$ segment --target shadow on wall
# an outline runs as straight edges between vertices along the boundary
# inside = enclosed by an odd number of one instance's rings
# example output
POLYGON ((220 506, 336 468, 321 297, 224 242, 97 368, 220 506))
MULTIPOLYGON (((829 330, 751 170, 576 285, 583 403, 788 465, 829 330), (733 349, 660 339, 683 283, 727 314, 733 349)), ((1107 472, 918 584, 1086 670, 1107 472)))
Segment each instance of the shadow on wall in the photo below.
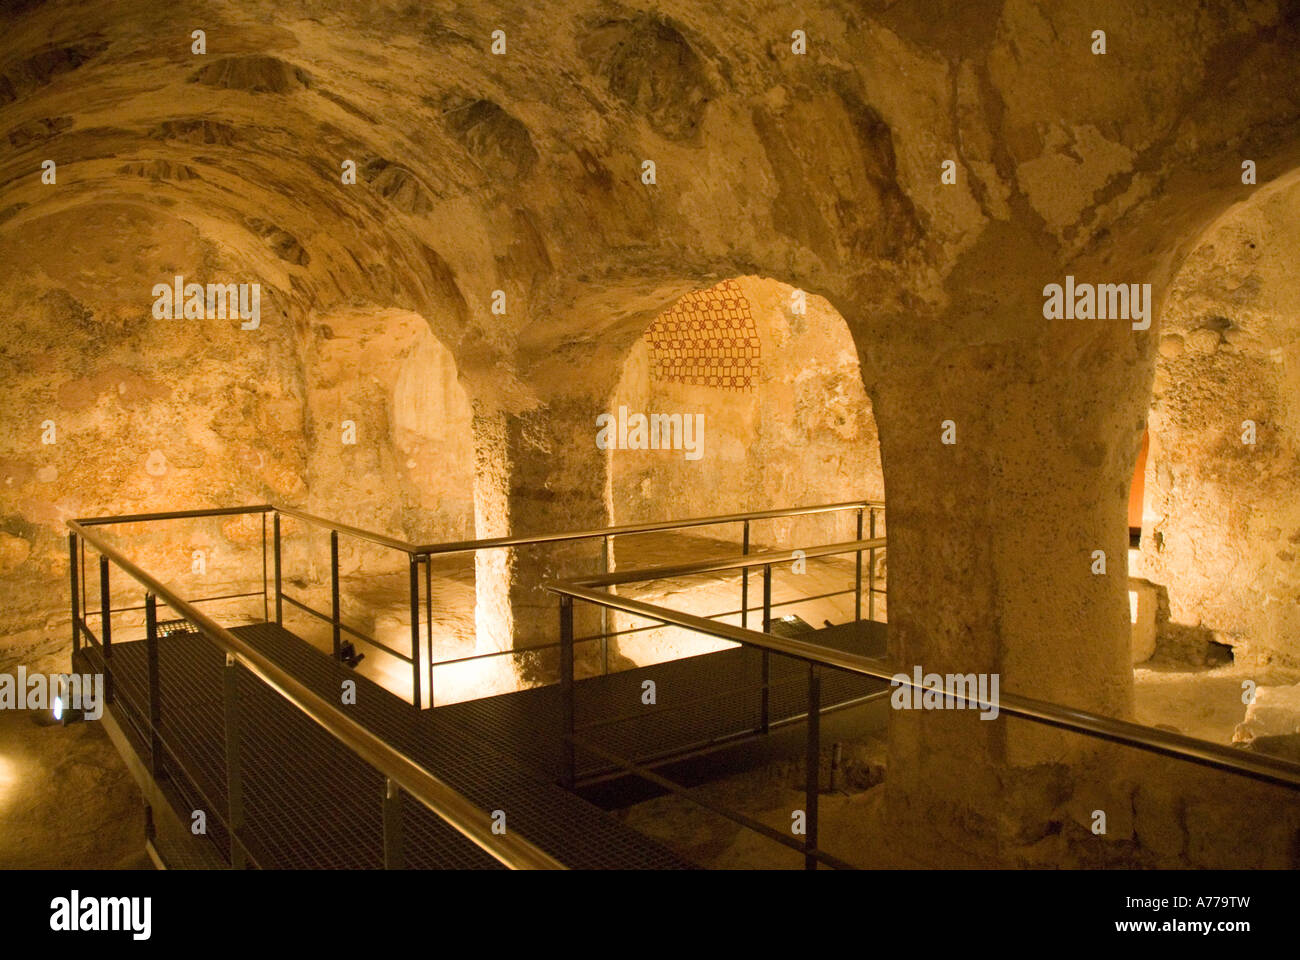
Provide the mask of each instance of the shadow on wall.
POLYGON ((1170 617, 1170 606, 1169 593, 1164 585, 1156 585, 1155 589, 1157 600, 1155 648, 1148 662, 1212 668, 1233 662, 1233 646, 1220 642, 1220 634, 1202 625, 1190 625, 1173 621, 1170 617))

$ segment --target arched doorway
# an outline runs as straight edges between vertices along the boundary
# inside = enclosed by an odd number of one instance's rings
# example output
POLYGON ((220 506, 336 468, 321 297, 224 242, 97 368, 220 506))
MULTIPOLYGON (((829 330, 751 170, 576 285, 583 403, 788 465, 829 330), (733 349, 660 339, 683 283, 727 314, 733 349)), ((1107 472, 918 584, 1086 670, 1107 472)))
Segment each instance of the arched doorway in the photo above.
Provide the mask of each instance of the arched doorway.
MULTIPOLYGON (((606 500, 612 524, 675 520, 868 499, 883 500, 883 483, 876 425, 848 325, 827 301, 772 279, 740 276, 685 295, 653 320, 629 352, 608 407, 606 500), (666 418, 685 435, 680 445, 655 435, 655 418, 666 418)), ((740 552, 739 527, 728 523, 617 539, 612 560, 618 567, 645 566, 740 552)), ((857 514, 844 511, 751 522, 750 549, 786 549, 855 539, 857 514)), ((721 621, 739 623, 738 598, 730 584, 648 584, 636 595, 695 613, 718 616, 721 621)), ((644 663, 705 651, 720 645, 683 631, 661 629, 621 638, 618 647, 631 662, 644 663)), ((849 556, 809 562, 789 591, 812 597, 833 592, 853 578, 853 557, 849 556)), ((851 594, 784 608, 782 612, 818 627, 854 616, 851 594)), ((619 617, 622 630, 633 621, 619 617)))
MULTIPOLYGON (((473 538, 473 452, 470 402, 459 381, 455 359, 419 314, 400 310, 352 310, 321 317, 306 332, 303 369, 308 439, 307 510, 320 516, 417 544, 473 538)), ((357 670, 405 698, 412 696, 412 667, 384 650, 408 653, 411 647, 408 555, 344 535, 339 541, 340 617, 346 625, 375 640, 375 645, 357 641, 356 652, 365 655, 357 670)), ((463 655, 474 647, 474 576, 472 559, 457 556, 431 565, 427 587, 434 616, 431 630, 420 621, 421 662, 463 655)), ((294 531, 295 551, 286 546, 286 570, 299 579, 293 585, 317 611, 331 609, 329 531, 300 524, 294 531)), ((330 626, 295 609, 286 618, 286 627, 327 651, 333 646, 330 626)))
POLYGON ((1300 673, 1300 547, 1300 512, 1294 500, 1300 477, 1300 285, 1294 280, 1294 253, 1299 243, 1300 184, 1270 186, 1220 218, 1200 238, 1172 282, 1161 318, 1161 332, 1150 416, 1150 448, 1142 478, 1145 488, 1140 550, 1133 553, 1133 574, 1152 583, 1160 596, 1154 658, 1137 674, 1139 717, 1219 742, 1246 741, 1278 732, 1256 719, 1294 697, 1300 673), (1258 703, 1243 705, 1242 682, 1250 682, 1258 703))

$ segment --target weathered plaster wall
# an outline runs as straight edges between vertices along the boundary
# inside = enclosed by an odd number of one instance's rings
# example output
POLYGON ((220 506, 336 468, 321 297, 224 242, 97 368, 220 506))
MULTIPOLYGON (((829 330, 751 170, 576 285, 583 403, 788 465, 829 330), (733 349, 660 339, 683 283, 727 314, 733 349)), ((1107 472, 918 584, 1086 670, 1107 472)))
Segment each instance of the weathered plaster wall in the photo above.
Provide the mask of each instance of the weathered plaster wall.
POLYGON ((473 444, 470 403, 459 383, 454 360, 418 315, 397 311, 345 311, 314 319, 302 360, 307 390, 309 460, 307 479, 309 511, 320 515, 419 544, 473 538, 473 444))

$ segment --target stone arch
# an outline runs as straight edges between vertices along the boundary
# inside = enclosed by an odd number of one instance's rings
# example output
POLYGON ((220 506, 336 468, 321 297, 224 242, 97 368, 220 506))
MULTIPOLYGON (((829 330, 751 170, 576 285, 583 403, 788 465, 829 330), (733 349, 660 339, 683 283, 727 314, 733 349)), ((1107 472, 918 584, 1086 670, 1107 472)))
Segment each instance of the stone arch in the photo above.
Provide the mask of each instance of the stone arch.
MULTIPOLYGON (((13 425, 0 439, 10 506, 4 512, 0 576, 11 599, 0 633, 30 630, 66 613, 67 598, 40 587, 31 570, 67 561, 66 518, 269 502, 297 503, 305 492, 301 381, 296 328, 284 320, 285 298, 264 286, 258 330, 245 330, 239 317, 205 319, 155 317, 153 287, 159 280, 257 280, 241 271, 240 251, 215 250, 202 228, 128 199, 123 202, 49 204, 7 222, 0 234, 0 295, 7 322, 3 399, 13 425), (39 424, 54 424, 53 443, 42 443, 39 424)), ((178 526, 161 524, 129 532, 136 557, 193 597, 242 592, 260 546, 260 532, 246 517, 178 526), (194 551, 202 551, 201 573, 191 570, 194 551)), ((130 589, 123 577, 113 587, 130 589)))
MULTIPOLYGON (((598 449, 599 417, 607 413, 629 362, 647 362, 643 337, 648 326, 690 291, 711 288, 727 275, 766 284, 769 312, 778 311, 795 288, 756 276, 752 265, 716 264, 710 270, 648 271, 638 274, 631 262, 621 264, 621 273, 556 290, 547 302, 552 337, 534 342, 527 330, 521 339, 518 366, 512 371, 522 391, 498 391, 496 403, 476 407, 478 537, 602 528, 610 524, 651 519, 613 510, 609 451, 598 449)), ((602 552, 595 540, 550 545, 542 558, 534 548, 482 552, 478 559, 478 639, 481 652, 527 647, 555 640, 554 600, 540 589, 540 579, 562 570, 591 573, 602 568, 602 552)), ((823 326, 839 325, 833 337, 839 367, 851 368, 859 390, 854 402, 865 405, 854 347, 843 320, 824 300, 809 293, 814 322, 823 326)), ((702 501, 694 507, 676 504, 670 514, 676 518, 716 511, 702 501)), ((801 535, 806 543, 827 541, 831 536, 810 532, 801 535)), ((781 321, 783 337, 792 336, 788 319, 781 321)), ((857 424, 873 437, 875 425, 857 424)), ((879 486, 879 460, 871 466, 879 486)), ((787 492, 778 489, 772 496, 779 501, 787 492)), ((782 375, 795 378, 798 372, 789 368, 782 375)), ((783 537, 777 520, 772 535, 783 537)))
POLYGON ((1201 233, 1171 279, 1164 306, 1149 425, 1157 439, 1146 467, 1146 519, 1138 572, 1168 592, 1160 628, 1161 652, 1192 663, 1204 662, 1210 640, 1229 646, 1240 663, 1300 667, 1300 651, 1293 639, 1300 624, 1300 590, 1293 565, 1300 536, 1300 517, 1291 505, 1300 459, 1300 413, 1295 398, 1300 379, 1300 289, 1291 272, 1300 233, 1294 226, 1300 202, 1300 177, 1293 171, 1222 214, 1201 233))
MULTIPOLYGON (((884 489, 875 422, 859 365, 859 350, 844 318, 825 299, 775 279, 749 274, 698 285, 639 322, 640 329, 623 339, 616 382, 599 412, 597 443, 603 432, 606 446, 600 453, 607 523, 669 520, 882 497, 884 489), (638 434, 638 417, 644 418, 645 436, 638 434)), ((644 566, 740 552, 742 528, 732 524, 619 538, 613 542, 607 562, 615 567, 644 566)), ((750 547, 779 549, 853 539, 857 530, 855 512, 756 521, 751 524, 750 547)), ((714 649, 719 644, 685 631, 663 629, 623 637, 610 646, 630 662, 642 664, 714 649)), ((646 585, 655 599, 697 614, 716 615, 735 608, 740 595, 721 582, 686 585, 646 585)), ((803 591, 811 596, 842 589, 853 580, 852 560, 813 561, 808 571, 820 586, 803 591)), ((839 605, 833 600, 784 612, 801 614, 817 625, 854 616, 851 594, 839 605)), ((615 614, 612 625, 616 631, 636 625, 630 618, 615 614)), ((739 615, 727 614, 724 621, 740 623, 739 615)))
MULTIPOLYGON (((1235 162, 1219 168, 1181 170, 1162 191, 1071 256, 1034 261, 1028 285, 991 272, 989 285, 971 267, 990 263, 972 256, 955 278, 969 305, 942 318, 945 324, 1023 318, 1020 329, 999 329, 981 345, 945 349, 928 369, 961 371, 970 398, 975 384, 988 383, 980 408, 961 413, 980 435, 958 458, 935 457, 938 446, 896 442, 896 429, 908 427, 906 383, 886 384, 882 439, 891 492, 891 644, 911 656, 1000 672, 1003 691, 1029 694, 1112 715, 1135 716, 1130 619, 1125 597, 1126 510, 1145 426, 1151 426, 1152 448, 1145 477, 1149 492, 1164 436, 1159 424, 1147 422, 1163 315, 1206 230, 1240 205, 1293 179, 1292 173, 1264 188, 1241 185, 1235 162), (1152 284, 1152 326, 1041 323, 1042 284, 1069 274, 1082 280, 1146 282, 1152 284), (943 463, 961 463, 968 476, 989 478, 980 498, 952 501, 941 483, 943 463), (1090 576, 1086 550, 1104 548, 1113 577, 1090 576), (1009 294, 996 312, 969 308, 986 288, 1009 294), (1003 405, 1012 392, 1036 398, 1016 413, 1003 405), (940 601, 929 612, 913 606, 918 594, 940 601), (915 484, 928 456, 931 491, 915 484), (961 541, 966 553, 949 552, 948 544, 961 541), (970 582, 953 604, 958 580, 970 582)), ((899 758, 887 782, 881 820, 910 834, 935 862, 1033 862, 1034 849, 1053 849, 1054 862, 1088 862, 1100 852, 1089 847, 1086 809, 1130 809, 1140 857, 1163 863, 1211 863, 1229 844, 1201 821, 1176 826, 1181 849, 1161 847, 1158 834, 1170 828, 1168 810, 1213 790, 1254 796, 1262 810, 1277 798, 1216 774, 1203 777, 1179 764, 1018 723, 979 725, 962 717, 891 717, 891 757, 899 758), (937 824, 965 823, 960 833, 939 827, 953 846, 931 842, 937 824), (1044 803, 1050 791, 1063 799, 1044 803)), ((1236 836, 1294 826, 1243 818, 1227 827, 1236 836)), ((1295 142, 1283 141, 1267 167, 1294 168, 1295 142)), ((927 431, 942 408, 923 402, 927 431)), ((943 383, 936 380, 933 391, 951 409, 943 383)), ((907 354, 890 346, 900 367, 907 354)))
POLYGON ((470 401, 460 381, 456 360, 419 314, 397 309, 369 310, 335 311, 312 321, 305 335, 304 370, 310 449, 307 481, 309 510, 420 544, 473 538, 473 450, 470 401), (355 429, 343 436, 348 421, 355 429))
MULTIPOLYGON (((437 337, 423 315, 399 308, 353 308, 315 316, 304 331, 301 347, 306 448, 305 509, 320 516, 417 544, 472 539, 475 524, 473 411, 453 352, 437 337)), ((364 657, 356 669, 402 696, 411 696, 411 667, 383 650, 409 651, 411 643, 408 555, 345 535, 338 538, 342 622, 376 641, 355 647, 364 657)), ((438 561, 428 583, 435 589, 435 621, 430 631, 421 613, 420 663, 463 655, 474 643, 472 560, 457 556, 438 561)), ((292 572, 294 586, 317 611, 330 609, 329 534, 317 527, 293 523, 285 541, 285 569, 292 572)), ((333 648, 330 626, 285 605, 286 624, 293 631, 324 650, 333 648)), ((422 676, 422 696, 427 697, 427 674, 422 676)))
MULTIPOLYGON (((749 276, 724 281, 686 295, 654 319, 627 352, 618 385, 611 393, 608 412, 616 419, 622 406, 631 414, 676 413, 704 418, 704 435, 696 451, 607 449, 606 500, 611 523, 664 520, 884 496, 874 417, 858 363, 857 349, 846 323, 826 300, 771 279, 749 276)), ((810 520, 767 523, 755 532, 758 542, 785 540, 797 530, 805 542, 849 532, 843 523, 810 520)))

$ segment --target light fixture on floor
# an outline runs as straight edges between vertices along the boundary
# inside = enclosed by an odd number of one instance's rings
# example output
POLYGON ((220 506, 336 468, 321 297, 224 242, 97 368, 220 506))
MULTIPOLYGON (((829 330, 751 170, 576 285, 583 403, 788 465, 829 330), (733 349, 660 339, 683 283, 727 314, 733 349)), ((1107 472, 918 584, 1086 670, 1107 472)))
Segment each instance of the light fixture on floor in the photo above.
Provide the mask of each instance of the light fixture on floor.
POLYGON ((50 694, 50 706, 46 709, 33 711, 33 722, 40 726, 66 725, 84 720, 84 710, 70 706, 69 681, 67 675, 52 678, 50 694))
POLYGON ((85 719, 83 694, 79 692, 74 693, 73 679, 66 675, 60 675, 53 685, 51 713, 55 721, 65 726, 85 719))
POLYGON ((342 643, 339 656, 342 663, 354 668, 365 658, 365 655, 357 652, 354 643, 347 641, 342 643))
POLYGON ((69 724, 84 720, 84 710, 65 705, 64 693, 61 692, 54 697, 51 713, 54 721, 65 726, 69 724))

